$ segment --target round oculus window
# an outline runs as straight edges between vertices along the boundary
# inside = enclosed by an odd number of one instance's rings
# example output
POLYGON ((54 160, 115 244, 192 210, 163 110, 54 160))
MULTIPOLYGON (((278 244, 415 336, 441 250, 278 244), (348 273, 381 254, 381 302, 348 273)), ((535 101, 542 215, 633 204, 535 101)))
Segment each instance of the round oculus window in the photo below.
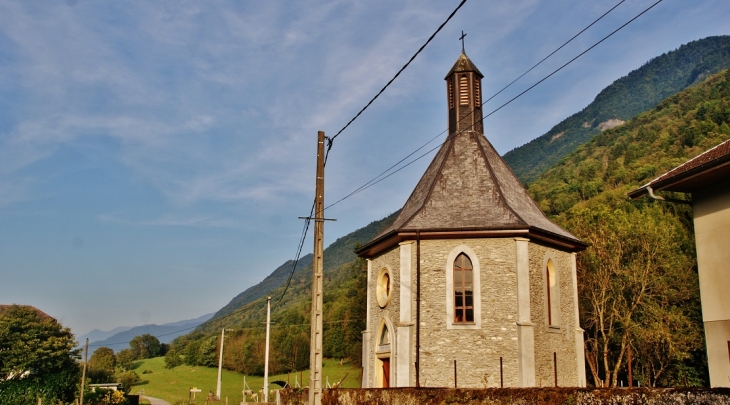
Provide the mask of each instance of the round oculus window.
POLYGON ((388 304, 390 300, 391 286, 391 280, 389 272, 387 268, 383 268, 379 273, 377 280, 376 295, 377 301, 380 307, 384 307, 388 304))

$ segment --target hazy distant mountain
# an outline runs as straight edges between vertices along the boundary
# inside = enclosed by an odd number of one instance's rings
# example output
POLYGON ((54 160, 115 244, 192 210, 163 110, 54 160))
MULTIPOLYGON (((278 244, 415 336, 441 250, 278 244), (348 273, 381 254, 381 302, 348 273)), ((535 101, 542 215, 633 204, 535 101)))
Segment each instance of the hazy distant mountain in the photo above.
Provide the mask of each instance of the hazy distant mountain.
POLYGON ((126 331, 131 329, 133 327, 125 326, 121 326, 113 329, 109 331, 104 331, 97 329, 95 329, 83 335, 77 336, 77 340, 80 344, 84 343, 87 337, 91 343, 92 342, 106 339, 118 333, 126 331))
POLYGON ((169 343, 175 338, 190 332, 193 329, 213 317, 213 312, 194 319, 185 320, 159 325, 152 324, 133 327, 120 327, 107 332, 104 331, 94 330, 84 335, 78 337, 77 340, 81 346, 85 341, 86 337, 89 337, 90 354, 98 347, 107 347, 111 348, 116 352, 124 349, 129 348, 129 343, 134 337, 145 334, 149 334, 158 338, 161 343, 169 343), (92 337, 97 338, 92 341, 92 337))

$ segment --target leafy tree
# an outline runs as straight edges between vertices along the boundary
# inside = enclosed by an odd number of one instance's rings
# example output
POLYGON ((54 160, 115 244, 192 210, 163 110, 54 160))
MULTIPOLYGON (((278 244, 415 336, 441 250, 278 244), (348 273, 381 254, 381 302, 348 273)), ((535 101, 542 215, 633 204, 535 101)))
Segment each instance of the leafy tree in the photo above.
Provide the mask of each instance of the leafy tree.
POLYGON ((198 364, 198 354, 202 340, 194 340, 187 343, 184 350, 184 358, 185 364, 193 366, 198 364))
POLYGON ((130 371, 125 371, 117 375, 117 382, 122 383, 124 393, 129 393, 133 385, 141 380, 139 376, 136 372, 129 370, 130 371))
POLYGON ((114 382, 114 374, 116 370, 116 357, 112 348, 105 347, 100 347, 94 352, 89 360, 87 375, 93 383, 99 383, 114 382))
POLYGON ((117 362, 117 366, 123 370, 130 370, 134 368, 134 362, 137 358, 136 357, 137 355, 135 351, 131 349, 124 349, 117 353, 116 358, 117 362))
POLYGON ((181 355, 175 349, 171 349, 166 352, 165 358, 165 368, 170 369, 178 366, 183 364, 183 359, 181 355))
POLYGON ((203 341, 200 346, 198 352, 197 360, 197 364, 200 365, 210 367, 216 367, 218 364, 218 349, 217 349, 219 338, 217 335, 213 335, 203 341))
POLYGON ((102 370, 106 370, 113 373, 116 369, 116 357, 113 349, 106 347, 99 347, 92 355, 89 361, 89 368, 94 369, 102 370))
POLYGON ((138 360, 152 358, 160 356, 162 347, 158 339, 150 334, 144 334, 133 338, 130 342, 130 348, 135 352, 135 360, 138 360))
POLYGON ((37 397, 50 401, 71 401, 74 396, 80 371, 76 361, 80 356, 80 350, 75 349, 75 339, 69 328, 65 328, 54 319, 30 307, 13 305, 0 315, 0 382, 0 396, 6 404, 17 400, 23 403, 25 397, 31 403, 35 403, 37 397))
POLYGON ((693 270, 694 261, 680 249, 686 243, 687 235, 678 221, 665 213, 661 207, 652 205, 638 209, 628 206, 625 211, 594 203, 590 208, 576 208, 568 213, 569 227, 592 246, 578 257, 579 294, 581 299, 581 317, 586 333, 586 359, 596 386, 617 386, 618 376, 625 364, 630 345, 637 355, 645 385, 655 384, 675 361, 690 358, 692 351, 702 347, 702 338, 690 311, 698 297, 697 277, 693 270))

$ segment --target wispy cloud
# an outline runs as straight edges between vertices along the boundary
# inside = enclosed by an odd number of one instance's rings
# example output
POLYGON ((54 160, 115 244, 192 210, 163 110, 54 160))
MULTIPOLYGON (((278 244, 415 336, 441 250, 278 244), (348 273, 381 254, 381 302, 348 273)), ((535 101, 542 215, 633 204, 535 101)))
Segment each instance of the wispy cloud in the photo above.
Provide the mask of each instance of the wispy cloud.
POLYGON ((110 213, 97 215, 97 219, 102 222, 112 223, 131 226, 174 227, 194 227, 217 228, 236 228, 240 227, 240 223, 223 218, 207 215, 180 216, 170 215, 166 215, 162 217, 148 220, 131 219, 122 217, 119 214, 110 213))

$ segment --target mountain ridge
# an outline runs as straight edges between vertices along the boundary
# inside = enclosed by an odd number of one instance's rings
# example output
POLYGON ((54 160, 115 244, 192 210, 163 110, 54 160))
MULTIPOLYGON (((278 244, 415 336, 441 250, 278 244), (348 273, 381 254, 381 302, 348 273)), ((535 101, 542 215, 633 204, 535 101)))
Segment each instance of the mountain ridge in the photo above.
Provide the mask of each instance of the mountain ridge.
POLYGON ((674 50, 652 58, 640 67, 623 76, 602 90, 588 106, 557 124, 546 133, 519 147, 515 148, 503 155, 505 161, 523 184, 532 182, 579 146, 587 142, 594 136, 607 129, 613 128, 645 111, 652 109, 666 98, 700 82, 705 78, 730 66, 730 36, 714 36, 690 42, 674 50))
POLYGON ((177 337, 183 335, 209 319, 215 314, 209 313, 196 318, 168 323, 160 325, 153 324, 149 324, 132 327, 119 327, 115 328, 110 331, 100 331, 96 329, 84 335, 77 337, 80 347, 88 336, 90 342, 89 346, 95 349, 99 347, 108 347, 118 352, 129 347, 129 342, 135 337, 140 335, 149 334, 158 338, 161 343, 170 343, 177 337), (96 336, 105 336, 101 338, 91 339, 96 336))

